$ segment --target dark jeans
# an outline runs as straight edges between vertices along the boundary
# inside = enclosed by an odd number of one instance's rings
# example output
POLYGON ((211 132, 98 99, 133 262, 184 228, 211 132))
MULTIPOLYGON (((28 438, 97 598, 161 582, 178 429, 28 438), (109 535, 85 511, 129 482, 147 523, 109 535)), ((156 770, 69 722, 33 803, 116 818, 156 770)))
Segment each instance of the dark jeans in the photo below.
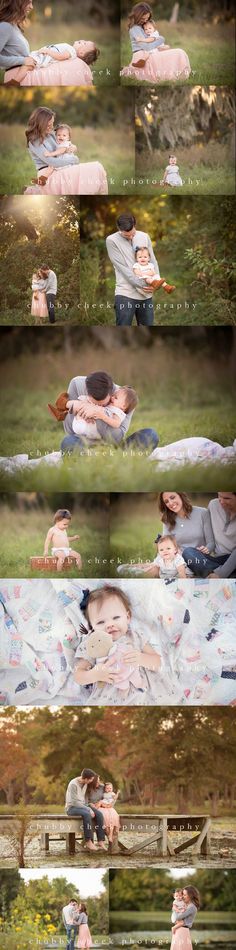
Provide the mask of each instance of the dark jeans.
POLYGON ((73 924, 71 925, 67 925, 66 928, 67 942, 67 946, 66 950, 74 950, 75 942, 76 937, 78 933, 78 925, 73 924))
POLYGON ((68 816, 81 817, 83 821, 84 835, 86 841, 93 840, 93 821, 94 823, 94 828, 95 828, 98 840, 104 840, 105 836, 105 831, 103 825, 103 815, 101 811, 92 805, 92 809, 95 815, 94 819, 92 818, 89 807, 85 805, 70 806, 67 812, 68 816))
POLYGON ((201 577, 205 578, 216 569, 224 564, 228 558, 228 555, 215 556, 207 555, 193 547, 187 547, 181 552, 186 563, 192 571, 195 576, 201 577))
POLYGON ((51 293, 46 293, 47 306, 48 306, 49 321, 51 324, 55 323, 55 307, 56 295, 51 293))
POLYGON ((139 300, 120 295, 116 295, 115 300, 116 326, 132 326, 133 317, 135 316, 138 327, 140 325, 152 326, 154 319, 154 311, 152 297, 139 300))
MULTIPOLYGON (((108 443, 116 445, 120 444, 123 450, 129 448, 148 449, 151 453, 157 446, 159 441, 159 437, 155 430, 151 428, 145 428, 140 430, 139 430, 120 442, 120 440, 117 436, 118 430, 111 430, 114 434, 104 439, 104 443, 108 442, 108 443)), ((75 448, 82 450, 86 448, 98 445, 98 441, 93 443, 72 433, 64 437, 61 443, 61 450, 63 454, 71 454, 75 448)), ((104 422, 100 424, 105 426, 104 422)), ((105 430, 108 430, 107 425, 105 430)))

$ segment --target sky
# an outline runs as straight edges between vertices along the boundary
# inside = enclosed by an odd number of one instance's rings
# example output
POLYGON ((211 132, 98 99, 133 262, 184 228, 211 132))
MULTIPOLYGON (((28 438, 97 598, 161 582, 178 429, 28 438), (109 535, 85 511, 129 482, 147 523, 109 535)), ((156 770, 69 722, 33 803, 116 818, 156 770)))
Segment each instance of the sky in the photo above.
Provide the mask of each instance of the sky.
POLYGON ((99 895, 104 888, 102 884, 102 878, 104 874, 104 870, 100 869, 85 869, 79 870, 60 867, 60 868, 49 869, 45 868, 39 869, 20 870, 20 874, 24 881, 27 883, 32 880, 39 880, 46 875, 51 882, 54 878, 65 877, 68 882, 74 885, 78 888, 81 899, 86 898, 90 896, 95 897, 99 895))

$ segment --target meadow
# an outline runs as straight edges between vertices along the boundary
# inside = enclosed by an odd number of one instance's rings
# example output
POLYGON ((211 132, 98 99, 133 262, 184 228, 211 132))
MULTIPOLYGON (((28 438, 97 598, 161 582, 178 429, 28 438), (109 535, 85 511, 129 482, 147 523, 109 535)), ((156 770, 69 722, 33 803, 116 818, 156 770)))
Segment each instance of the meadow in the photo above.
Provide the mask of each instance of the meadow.
POLYGON ((205 144, 195 144, 189 147, 177 149, 177 162, 183 185, 173 188, 167 185, 160 184, 168 161, 168 149, 162 150, 154 149, 151 156, 145 149, 140 152, 136 151, 136 167, 135 174, 137 194, 147 195, 154 194, 161 194, 192 195, 202 196, 211 195, 235 195, 235 183, 234 164, 230 160, 229 151, 225 145, 218 142, 205 144))
MULTIPOLYGON (((0 571, 1 577, 46 577, 55 577, 55 570, 43 574, 39 571, 33 571, 30 567, 30 556, 43 555, 46 534, 53 522, 52 512, 48 510, 28 511, 24 512, 10 509, 6 503, 0 508, 2 545, 0 557, 0 571)), ((71 542, 71 547, 80 552, 82 559, 82 567, 80 572, 76 567, 71 567, 70 570, 61 571, 59 576, 74 577, 88 577, 101 575, 101 563, 109 557, 108 544, 109 546, 108 523, 103 508, 100 513, 96 511, 83 511, 82 506, 79 512, 74 514, 72 524, 67 531, 69 535, 77 533, 81 536, 77 542, 71 542)), ((102 571, 107 573, 103 566, 102 571)))
MULTIPOLYGON (((1 373, 3 391, 8 393, 0 434, 0 455, 9 457, 19 453, 26 453, 36 459, 54 450, 59 450, 63 431, 62 425, 53 420, 47 409, 47 402, 53 402, 56 395, 80 369, 86 374, 101 368, 111 373, 120 384, 130 382, 137 390, 140 401, 131 422, 129 434, 146 426, 155 428, 159 434, 160 446, 183 437, 204 435, 224 445, 231 445, 235 436, 235 415, 231 376, 224 361, 218 366, 210 361, 206 353, 191 352, 173 341, 171 347, 161 340, 153 351, 145 348, 113 347, 111 351, 84 347, 82 360, 75 348, 72 355, 56 351, 43 354, 20 354, 17 360, 7 359, 1 373)), ((157 472, 157 464, 148 461, 149 450, 142 452, 102 444, 82 455, 75 452, 56 466, 48 466, 42 462, 34 470, 24 469, 13 475, 10 471, 1 473, 1 490, 28 490, 34 487, 44 491, 56 490, 69 491, 148 491, 173 488, 173 472, 157 472)), ((203 465, 175 470, 175 489, 202 490, 203 465)), ((222 481, 221 465, 204 466, 205 491, 217 491, 222 481)), ((224 489, 229 490, 235 486, 235 464, 224 466, 224 489)))
MULTIPOLYGON (((216 24, 210 22, 196 21, 192 20, 181 21, 174 26, 167 21, 158 21, 158 29, 160 34, 164 36, 167 44, 174 48, 183 48, 189 57, 191 68, 191 73, 189 79, 184 81, 184 85, 196 83, 202 85, 212 84, 217 85, 234 85, 234 57, 233 24, 216 24)), ((127 22, 123 20, 122 25, 121 59, 122 67, 129 64, 131 57, 131 51, 127 26, 127 22)), ((121 77, 122 85, 139 85, 147 86, 146 82, 131 78, 121 77)), ((179 80, 175 84, 182 85, 184 80, 179 80)), ((161 84, 169 86, 168 81, 161 84)))
MULTIPOLYGON (((78 148, 78 154, 81 162, 99 161, 103 164, 107 174, 109 194, 125 193, 130 194, 133 190, 132 184, 125 185, 124 181, 129 180, 134 174, 134 132, 132 128, 125 130, 126 147, 124 151, 122 146, 124 130, 119 124, 104 128, 88 126, 86 128, 72 127, 71 139, 78 148)), ((1 169, 0 174, 0 194, 22 194, 35 175, 35 168, 29 153, 25 146, 24 126, 17 123, 9 125, 2 125, 0 156, 1 169)))

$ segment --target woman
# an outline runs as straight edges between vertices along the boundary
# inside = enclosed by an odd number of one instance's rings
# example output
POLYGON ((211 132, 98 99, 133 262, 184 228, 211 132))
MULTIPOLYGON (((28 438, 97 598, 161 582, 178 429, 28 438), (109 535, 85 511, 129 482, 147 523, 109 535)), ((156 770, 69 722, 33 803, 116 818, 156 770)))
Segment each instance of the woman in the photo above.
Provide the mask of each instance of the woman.
POLYGON ((193 506, 189 497, 185 492, 180 493, 174 492, 161 492, 158 497, 158 505, 163 525, 163 535, 170 534, 174 536, 176 540, 189 569, 192 569, 192 563, 188 556, 188 548, 190 545, 204 554, 214 551, 214 538, 208 511, 205 507, 193 506))
POLYGON ((183 889, 183 896, 186 906, 186 910, 176 915, 176 920, 174 925, 172 928, 172 938, 170 950, 192 950, 192 943, 190 933, 195 916, 200 907, 200 896, 198 890, 194 886, 190 885, 183 889))
POLYGON ((144 31, 143 26, 149 22, 153 22, 151 7, 146 3, 137 3, 130 12, 128 23, 128 27, 133 55, 131 63, 121 71, 121 76, 131 77, 141 81, 145 80, 149 82, 162 82, 168 80, 186 79, 190 76, 191 70, 189 59, 186 53, 181 49, 172 49, 164 50, 158 49, 158 41, 156 38, 153 43, 146 43, 147 37, 144 31), (140 57, 136 54, 140 50, 143 55, 144 64, 140 67, 133 65, 133 61, 140 62, 140 57), (147 52, 150 53, 145 61, 147 52))
POLYGON ((42 278, 40 270, 39 270, 33 274, 32 279, 32 292, 33 290, 32 299, 31 313, 35 318, 35 324, 39 323, 47 317, 48 317, 48 309, 46 295, 45 291, 42 286, 45 282, 42 278))
MULTIPOLYGON (((119 816, 115 809, 112 805, 108 805, 105 807, 102 806, 102 812, 104 820, 104 828, 110 844, 113 843, 114 839, 118 834, 119 830, 119 816)), ((94 803, 98 809, 101 801, 102 801, 104 793, 104 784, 101 783, 99 775, 95 786, 89 790, 89 801, 92 805, 94 803)))
POLYGON ((96 50, 94 44, 88 41, 82 42, 78 58, 58 61, 43 68, 37 67, 30 54, 29 44, 24 35, 24 28, 27 24, 27 17, 33 9, 32 0, 0 0, 0 67, 5 69, 4 83, 8 85, 33 86, 92 85, 93 79, 90 67, 83 61, 85 57, 91 61, 92 49, 96 50), (25 78, 21 79, 19 71, 20 66, 28 66, 28 71, 25 78))
POLYGON ((90 931, 88 925, 88 920, 87 909, 86 904, 81 902, 79 905, 79 930, 77 946, 81 950, 88 950, 92 945, 92 939, 90 931))
POLYGON ((26 133, 27 146, 35 164, 37 173, 43 173, 43 168, 50 166, 54 169, 47 180, 45 185, 41 186, 37 185, 25 190, 25 194, 38 193, 44 195, 69 195, 108 194, 108 187, 105 169, 100 162, 91 162, 80 164, 76 155, 67 153, 54 157, 46 155, 47 150, 52 151, 57 147, 54 128, 55 113, 45 107, 38 107, 30 116, 26 133))

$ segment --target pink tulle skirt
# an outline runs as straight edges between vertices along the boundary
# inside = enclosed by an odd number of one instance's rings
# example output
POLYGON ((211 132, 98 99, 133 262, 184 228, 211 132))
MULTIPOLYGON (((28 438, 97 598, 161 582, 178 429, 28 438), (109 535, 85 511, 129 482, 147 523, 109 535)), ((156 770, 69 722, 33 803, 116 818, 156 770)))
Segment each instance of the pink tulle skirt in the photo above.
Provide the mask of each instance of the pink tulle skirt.
POLYGON ((46 295, 44 291, 37 291, 37 298, 33 292, 32 301, 31 314, 37 318, 44 318, 48 317, 48 309, 47 304, 46 295))
MULTIPOLYGON (((26 76, 20 83, 21 87, 30 86, 85 86, 94 84, 91 70, 89 66, 77 57, 77 58, 54 63, 44 68, 40 67, 36 67, 28 72, 26 76)), ((18 80, 18 66, 4 73, 4 83, 8 82, 12 79, 18 80)))
POLYGON ((54 170, 47 180, 46 186, 41 187, 37 185, 31 186, 25 190, 25 194, 58 195, 108 195, 108 186, 106 173, 103 165, 99 162, 95 161, 62 167, 54 170))
POLYGON ((101 810, 104 817, 104 826, 108 837, 113 837, 114 832, 118 833, 120 824, 119 820, 119 816, 115 809, 111 807, 103 808, 101 810))
MULTIPOLYGON (((148 57, 144 67, 139 68, 134 66, 133 63, 137 57, 137 52, 134 56, 130 64, 121 70, 121 76, 128 78, 135 78, 139 80, 144 80, 157 83, 169 80, 187 79, 191 73, 191 69, 189 59, 186 53, 181 49, 173 49, 160 52, 154 50, 148 57)), ((142 57, 142 51, 140 51, 139 56, 142 57)))
POLYGON ((192 950, 192 943, 189 929, 186 927, 179 927, 176 931, 176 933, 172 935, 171 947, 170 950, 192 950))
POLYGON ((90 948, 92 945, 92 939, 89 928, 87 924, 80 924, 79 929, 79 933, 78 937, 77 948, 90 948))

